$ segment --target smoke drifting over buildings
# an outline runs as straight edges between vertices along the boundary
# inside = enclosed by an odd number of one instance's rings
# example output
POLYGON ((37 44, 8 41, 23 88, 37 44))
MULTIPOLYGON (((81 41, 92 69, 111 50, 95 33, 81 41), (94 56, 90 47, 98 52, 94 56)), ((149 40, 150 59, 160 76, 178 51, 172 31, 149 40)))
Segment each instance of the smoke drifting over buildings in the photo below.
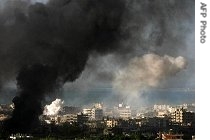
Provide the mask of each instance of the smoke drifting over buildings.
MULTIPOLYGON (((186 35, 191 33, 191 29, 194 29, 194 1, 169 0, 165 1, 159 0, 154 1, 150 0, 146 1, 112 0, 55 0, 43 1, 43 3, 36 3, 35 1, 21 0, 1 1, 0 14, 0 84, 0 88, 6 84, 9 80, 17 80, 17 95, 13 100, 15 107, 12 118, 5 123, 5 129, 14 132, 21 132, 30 131, 30 128, 38 124, 38 118, 43 112, 43 104, 46 98, 62 87, 65 82, 73 82, 80 76, 84 69, 91 69, 92 75, 97 71, 97 64, 93 64, 95 59, 89 60, 90 56, 99 55, 97 56, 112 54, 117 59, 112 62, 119 62, 119 68, 129 65, 121 71, 125 71, 132 67, 132 63, 138 63, 138 58, 132 57, 139 57, 148 52, 153 52, 155 55, 147 55, 143 56, 147 61, 147 57, 157 57, 159 63, 163 63, 157 68, 165 68, 165 64, 173 68, 166 68, 162 72, 166 72, 166 76, 170 76, 175 73, 181 70, 186 63, 184 57, 179 57, 179 49, 186 50, 186 35), (171 55, 162 57, 162 55, 171 55)), ((111 75, 108 80, 113 80, 114 76, 114 72, 108 70, 108 75, 111 75)), ((161 72, 160 77, 151 78, 153 80, 161 80, 164 76, 161 72)), ((99 78, 107 77, 103 74, 98 74, 99 78)), ((139 59, 140 63, 146 64, 141 61, 144 61, 139 59)))
POLYGON ((10 1, 9 6, 4 8, 6 9, 10 8, 10 12, 3 11, 1 16, 3 17, 0 25, 1 39, 1 60, 5 60, 4 62, 0 62, 2 67, 1 72, 10 78, 11 74, 10 69, 13 69, 15 73, 19 72, 17 78, 17 82, 20 93, 13 100, 15 107, 12 118, 6 122, 6 128, 10 131, 30 131, 33 125, 37 124, 38 116, 42 114, 42 109, 41 104, 47 95, 52 92, 55 87, 60 88, 59 85, 61 85, 67 81, 73 81, 78 78, 84 68, 90 52, 95 51, 101 53, 105 53, 116 50, 119 46, 118 41, 123 35, 120 29, 122 15, 125 8, 125 4, 122 0, 116 1, 88 1, 86 2, 80 1, 52 0, 46 5, 39 3, 31 5, 23 1, 10 1), (33 103, 33 105, 28 104, 33 103))

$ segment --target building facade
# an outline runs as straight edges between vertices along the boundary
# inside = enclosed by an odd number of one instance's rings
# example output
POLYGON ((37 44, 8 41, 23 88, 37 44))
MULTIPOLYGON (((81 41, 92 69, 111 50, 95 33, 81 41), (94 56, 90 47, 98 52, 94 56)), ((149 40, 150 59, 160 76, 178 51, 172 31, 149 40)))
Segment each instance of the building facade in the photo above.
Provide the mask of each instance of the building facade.
POLYGON ((180 125, 185 126, 194 126, 195 124, 195 113, 191 111, 187 111, 186 109, 181 108, 177 108, 176 110, 171 113, 171 120, 172 124, 180 125))

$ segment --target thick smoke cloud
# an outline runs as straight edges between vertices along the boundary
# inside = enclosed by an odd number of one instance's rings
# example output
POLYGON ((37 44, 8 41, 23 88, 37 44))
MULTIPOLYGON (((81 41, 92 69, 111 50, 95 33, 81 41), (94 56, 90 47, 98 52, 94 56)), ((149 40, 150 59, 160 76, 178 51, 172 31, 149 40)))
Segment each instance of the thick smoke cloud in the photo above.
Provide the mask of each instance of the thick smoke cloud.
POLYGON ((153 53, 162 56, 166 54, 173 57, 182 56, 188 60, 189 65, 187 70, 177 82, 172 85, 168 85, 169 87, 175 85, 179 86, 194 81, 189 79, 191 78, 194 79, 194 63, 195 59, 194 55, 195 51, 194 47, 194 19, 194 1, 192 0, 185 1, 173 0, 161 1, 163 0, 149 0, 141 1, 136 0, 132 1, 127 1, 126 4, 126 11, 123 17, 122 30, 125 32, 129 33, 129 37, 126 39, 121 39, 120 41, 121 49, 120 53, 115 52, 111 55, 106 55, 102 57, 92 54, 87 63, 86 68, 81 77, 76 81, 75 86, 80 87, 90 87, 90 83, 97 87, 101 80, 102 79, 107 79, 106 83, 111 83, 114 78, 115 71, 120 69, 126 66, 133 57, 138 57, 143 55, 146 53, 153 53))
POLYGON ((115 78, 113 82, 113 86, 116 91, 122 94, 122 93, 127 94, 137 94, 148 88, 153 87, 158 87, 161 82, 169 77, 173 76, 179 72, 187 67, 187 64, 186 59, 180 56, 175 58, 170 56, 166 55, 162 57, 158 55, 152 54, 146 54, 141 57, 137 57, 132 59, 129 63, 128 66, 123 69, 122 69, 116 73, 115 78))
POLYGON ((12 118, 8 120, 4 123, 5 127, 6 130, 12 133, 19 132, 26 133, 24 132, 30 131, 31 128, 36 127, 38 123, 39 125, 39 120, 38 116, 42 114, 42 108, 41 104, 44 99, 46 94, 53 92, 56 87, 58 87, 56 80, 57 80, 57 70, 52 67, 40 64, 33 64, 35 65, 24 67, 22 68, 19 73, 17 77, 17 85, 19 90, 17 94, 18 94, 13 100, 13 101, 15 108, 13 112, 12 118))
POLYGON ((1 46, 0 54, 1 60, 1 75, 9 77, 13 72, 14 74, 24 65, 30 65, 36 63, 38 63, 56 66, 61 77, 64 77, 63 81, 73 80, 77 78, 83 69, 88 58, 88 54, 92 51, 96 51, 102 53, 106 53, 119 48, 118 41, 124 34, 120 31, 120 27, 122 20, 122 16, 125 9, 125 4, 123 0, 113 1, 100 1, 90 0, 85 2, 76 0, 69 1, 63 0, 52 0, 46 5, 39 3, 31 5, 23 1, 10 1, 10 9, 6 8, 1 14, 0 30, 1 40, 0 38, 1 46))
MULTIPOLYGON (((190 32, 190 26, 193 22, 194 1, 169 0, 165 1, 159 0, 138 1, 118 0, 57 0, 41 1, 35 4, 36 0, 31 1, 25 0, 12 0, 10 1, 3 1, 0 10, 0 83, 3 87, 9 80, 17 80, 17 95, 14 99, 15 109, 13 113, 13 117, 5 123, 7 130, 15 132, 26 132, 38 124, 38 116, 42 114, 43 109, 42 104, 47 96, 51 95, 65 83, 74 81, 79 77, 84 69, 90 69, 93 74, 97 69, 97 64, 91 65, 94 59, 89 59, 94 54, 100 55, 112 54, 120 66, 125 66, 135 56, 140 56, 147 52, 152 52, 156 54, 167 54, 173 56, 178 56, 179 49, 185 50, 185 35, 190 32), (90 65, 85 66, 88 60, 90 65), (33 102, 33 106, 27 105, 33 102)), ((110 75, 109 79, 113 79, 113 73, 108 70, 106 75, 97 71, 99 78, 110 75)))
POLYGON ((12 118, 5 122, 5 129, 11 132, 30 132, 30 129, 38 125, 38 118, 42 113, 43 108, 41 103, 44 101, 45 97, 54 92, 54 89, 59 88, 67 81, 73 81, 78 78, 83 70, 88 59, 89 53, 93 52, 97 52, 101 54, 105 54, 116 50, 120 48, 118 41, 125 36, 120 30, 123 12, 125 11, 125 2, 121 0, 114 1, 110 0, 103 1, 91 0, 87 1, 75 0, 53 0, 46 4, 38 3, 31 5, 27 2, 19 0, 20 1, 8 1, 8 7, 5 7, 5 11, 1 12, 0 31, 1 40, 0 41, 1 49, 0 47, 1 78, 6 76, 6 79, 14 76, 18 72, 17 80, 18 94, 13 100, 15 107, 12 118))

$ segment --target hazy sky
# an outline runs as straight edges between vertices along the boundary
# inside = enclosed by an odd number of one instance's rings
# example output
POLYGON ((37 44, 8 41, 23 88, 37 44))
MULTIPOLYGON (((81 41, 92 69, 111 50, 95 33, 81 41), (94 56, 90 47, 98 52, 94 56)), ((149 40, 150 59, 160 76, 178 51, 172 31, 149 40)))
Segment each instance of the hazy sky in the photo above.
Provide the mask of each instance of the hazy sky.
MULTIPOLYGON (((102 102, 112 104, 118 103, 123 101, 135 106, 146 104, 163 103, 169 103, 176 104, 187 102, 194 102, 195 92, 194 93, 195 81, 195 33, 194 0, 157 0, 153 1, 149 0, 139 1, 120 0, 115 2, 96 2, 96 0, 90 0, 91 3, 73 0, 62 0, 56 3, 56 0, 46 1, 48 0, 19 0, 15 3, 7 3, 6 0, 0 0, 0 16, 3 17, 0 21, 0 65, 0 103, 10 102, 17 92, 16 83, 16 77, 19 70, 24 65, 30 65, 38 63, 57 66, 59 60, 54 63, 54 57, 61 55, 53 52, 62 48, 65 56, 62 65, 70 65, 64 67, 68 72, 73 69, 68 67, 78 67, 78 77, 73 80, 68 79, 64 82, 64 86, 60 88, 59 93, 48 98, 60 98, 64 99, 65 104, 75 105, 84 105, 93 102, 102 102), (71 50, 79 55, 74 56, 75 61, 68 55, 72 55, 71 50), (82 68, 71 63, 83 63, 82 68), (14 14, 13 11, 19 11, 19 14, 14 14), (41 2, 44 4, 39 5, 35 2, 41 2), (120 18, 115 21, 116 15, 118 18, 120 14, 120 18), (98 36, 90 37, 93 33, 98 36), (47 16, 41 12, 47 12, 47 16), (96 23, 98 28, 93 27, 96 23), (88 53, 83 53, 85 49, 88 53), (87 47, 82 47, 86 45, 90 45, 87 47), (49 29, 46 27, 50 25, 49 29), (31 21, 34 21, 32 25, 31 21)), ((59 74, 60 79, 65 79, 66 74, 59 74)), ((61 72, 66 73, 63 69, 61 72)))
MULTIPOLYGON (((110 54, 102 56, 94 55, 96 54, 91 55, 85 69, 79 79, 78 79, 73 83, 67 83, 65 86, 65 97, 69 97, 75 99, 73 103, 81 103, 85 102, 89 103, 94 102, 109 102, 113 104, 114 101, 118 101, 116 103, 123 101, 133 105, 153 104, 158 103, 158 104, 165 103, 177 104, 194 102, 195 94, 194 88, 195 86, 195 46, 194 41, 195 37, 194 30, 194 1, 188 1, 189 3, 182 7, 173 7, 172 11, 165 20, 166 20, 165 26, 169 36, 165 35, 160 46, 154 46, 158 45, 151 41, 149 36, 155 32, 154 30, 160 30, 156 20, 155 17, 150 17, 153 13, 149 16, 148 13, 144 13, 139 9, 141 4, 133 5, 130 10, 134 16, 129 24, 134 24, 131 22, 136 22, 134 26, 142 23, 138 21, 139 13, 141 18, 147 21, 141 30, 132 31, 133 35, 128 41, 122 42, 130 47, 134 47, 132 51, 122 55, 120 54, 110 54), (134 96, 131 94, 126 95, 119 93, 115 94, 113 88, 113 81, 115 74, 127 65, 128 61, 136 56, 139 57, 149 53, 156 53, 161 55, 159 56, 168 55, 175 57, 181 56, 186 58, 188 64, 186 68, 172 76, 168 76, 160 81, 159 85, 151 89, 149 88, 145 89, 144 93, 139 92, 139 94, 134 96), (82 99, 77 97, 77 94, 82 97, 82 99)), ((157 1, 157 9, 161 7, 162 12, 166 12, 168 7, 162 2, 157 1)), ((154 11, 155 16, 159 16, 156 9, 149 9, 154 11)), ((182 4, 181 0, 176 3, 182 4)), ((71 103, 72 101, 66 100, 66 102, 71 103)), ((176 2, 172 0, 168 3, 176 2)))

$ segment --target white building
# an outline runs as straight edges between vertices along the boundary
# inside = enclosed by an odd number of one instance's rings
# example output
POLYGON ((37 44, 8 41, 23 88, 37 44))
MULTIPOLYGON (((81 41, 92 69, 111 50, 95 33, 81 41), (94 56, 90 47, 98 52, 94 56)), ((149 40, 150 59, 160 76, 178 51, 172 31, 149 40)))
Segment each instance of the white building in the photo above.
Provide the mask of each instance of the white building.
POLYGON ((90 120, 92 119, 92 109, 88 108, 84 108, 86 109, 83 109, 82 113, 86 115, 87 115, 90 120))

